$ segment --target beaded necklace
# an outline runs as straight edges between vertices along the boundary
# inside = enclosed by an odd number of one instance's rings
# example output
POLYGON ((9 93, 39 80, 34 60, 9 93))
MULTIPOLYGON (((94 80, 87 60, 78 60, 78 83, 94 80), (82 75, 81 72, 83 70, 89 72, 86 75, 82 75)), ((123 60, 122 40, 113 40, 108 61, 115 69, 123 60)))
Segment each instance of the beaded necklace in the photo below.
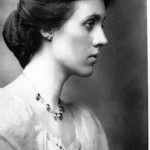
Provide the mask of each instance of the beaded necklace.
MULTIPOLYGON (((59 119, 61 120, 63 119, 63 115, 64 111, 65 111, 63 106, 61 105, 61 101, 60 97, 58 102, 59 112, 55 112, 50 106, 51 105, 47 104, 41 96, 40 93, 38 93, 32 82, 30 80, 24 73, 22 73, 23 75, 28 81, 32 86, 37 94, 36 94, 35 98, 36 100, 42 102, 40 103, 45 104, 46 108, 47 111, 52 114, 55 120, 59 119)), ((49 134, 47 134, 47 139, 55 145, 61 150, 66 150, 66 147, 63 145, 61 140, 56 137, 54 138, 49 134)), ((79 143, 72 143, 75 144, 73 147, 75 146, 76 148, 76 149, 80 150, 81 146, 81 144, 79 143)))
POLYGON ((61 103, 61 99, 59 98, 58 104, 59 110, 59 112, 55 112, 50 106, 50 104, 47 104, 43 98, 42 97, 40 93, 38 93, 35 87, 28 77, 23 73, 22 73, 24 77, 28 80, 34 89, 37 94, 36 95, 35 99, 43 104, 45 104, 46 108, 47 111, 52 114, 55 120, 59 119, 60 120, 64 119, 63 118, 63 114, 65 110, 64 109, 64 108, 61 103))
MULTIPOLYGON (((51 105, 47 104, 41 96, 40 93, 38 93, 35 87, 29 78, 23 73, 22 74, 28 81, 32 86, 37 94, 36 93, 35 99, 43 104, 45 104, 46 108, 47 111, 52 114, 55 120, 59 119, 62 120, 63 118, 64 108, 61 103, 61 99, 59 98, 58 104, 59 110, 59 112, 55 112, 50 106, 51 105)), ((67 149, 63 144, 61 140, 62 139, 60 139, 56 137, 55 138, 51 136, 52 135, 48 133, 47 135, 47 139, 61 150, 67 150, 67 149)), ((78 142, 74 142, 70 145, 73 147, 74 147, 79 150, 81 149, 81 144, 78 142)), ((36 124, 35 122, 34 124, 36 124)))
POLYGON ((62 120, 63 118, 64 108, 61 104, 61 100, 60 97, 58 102, 59 112, 55 112, 50 106, 50 105, 46 103, 39 93, 37 93, 36 98, 36 100, 41 102, 42 103, 46 105, 46 110, 52 114, 55 120, 59 119, 62 120))

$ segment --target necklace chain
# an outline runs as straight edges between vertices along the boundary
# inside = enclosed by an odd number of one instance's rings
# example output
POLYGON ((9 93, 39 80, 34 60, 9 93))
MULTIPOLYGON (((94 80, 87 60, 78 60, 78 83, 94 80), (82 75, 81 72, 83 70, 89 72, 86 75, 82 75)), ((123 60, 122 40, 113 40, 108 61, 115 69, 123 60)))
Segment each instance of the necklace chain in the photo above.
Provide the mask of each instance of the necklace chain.
POLYGON ((61 103, 61 99, 59 98, 58 104, 59 110, 59 112, 55 112, 50 106, 50 104, 46 103, 44 99, 43 98, 40 93, 38 93, 35 87, 28 77, 23 73, 22 73, 27 80, 31 82, 30 83, 34 89, 36 93, 37 93, 35 98, 36 100, 41 102, 41 103, 46 105, 46 110, 53 115, 54 119, 57 120, 57 119, 62 120, 63 118, 63 114, 65 110, 64 109, 64 108, 61 103))
POLYGON ((36 100, 42 102, 40 103, 45 103, 45 106, 46 104, 46 110, 52 114, 53 114, 55 120, 59 119, 62 120, 63 118, 64 108, 61 104, 61 100, 60 97, 58 102, 59 112, 55 112, 50 106, 50 104, 47 104, 41 96, 40 93, 37 93, 36 98, 36 100))
MULTIPOLYGON (((64 108, 61 104, 61 100, 59 97, 58 105, 59 109, 59 113, 57 113, 51 108, 49 104, 47 104, 41 96, 40 93, 38 93, 35 87, 28 77, 23 73, 22 73, 24 77, 28 80, 34 89, 37 94, 36 95, 36 100, 42 102, 40 103, 45 103, 46 107, 46 110, 52 114, 53 114, 55 120, 59 119, 62 120, 63 118, 64 108)), ((55 138, 55 141, 53 141, 56 146, 61 150, 65 150, 64 145, 60 142, 57 141, 59 140, 55 138)), ((48 141, 49 140, 52 142, 50 139, 49 135, 48 137, 48 141)))

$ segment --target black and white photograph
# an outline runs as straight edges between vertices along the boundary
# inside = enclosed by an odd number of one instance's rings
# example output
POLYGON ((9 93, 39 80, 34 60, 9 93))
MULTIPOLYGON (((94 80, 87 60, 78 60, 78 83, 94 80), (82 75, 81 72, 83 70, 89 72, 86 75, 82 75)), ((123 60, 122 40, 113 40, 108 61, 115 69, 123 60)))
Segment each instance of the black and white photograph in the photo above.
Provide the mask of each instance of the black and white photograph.
POLYGON ((148 62, 147 9, 147 0, 0 0, 0 150, 148 150, 148 62))

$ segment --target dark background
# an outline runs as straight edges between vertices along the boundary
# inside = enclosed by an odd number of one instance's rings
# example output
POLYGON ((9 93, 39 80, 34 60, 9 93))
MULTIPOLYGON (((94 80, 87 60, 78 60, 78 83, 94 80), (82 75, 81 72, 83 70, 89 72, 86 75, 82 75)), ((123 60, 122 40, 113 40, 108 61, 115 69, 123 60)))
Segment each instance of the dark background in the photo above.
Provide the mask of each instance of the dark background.
MULTIPOLYGON (((106 132, 111 150, 148 150, 148 116, 147 112, 148 108, 147 73, 147 35, 146 4, 146 0, 116 0, 107 11, 107 17, 104 30, 110 43, 101 52, 98 64, 96 65, 94 74, 88 78, 83 78, 73 77, 66 83, 62 93, 62 97, 67 100, 82 101, 90 106, 101 121, 106 132)), ((13 80, 20 74, 22 70, 17 61, 3 42, 1 33, 3 24, 6 18, 11 11, 16 8, 16 0, 0 0, 0 87, 5 86, 13 80)))

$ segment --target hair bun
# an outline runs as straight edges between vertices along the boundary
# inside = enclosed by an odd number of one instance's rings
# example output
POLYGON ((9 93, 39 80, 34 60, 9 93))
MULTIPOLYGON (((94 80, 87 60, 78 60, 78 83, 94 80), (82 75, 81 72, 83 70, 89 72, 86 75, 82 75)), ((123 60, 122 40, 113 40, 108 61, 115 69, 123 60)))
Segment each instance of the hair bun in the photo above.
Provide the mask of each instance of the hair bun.
POLYGON ((20 26, 19 24, 20 18, 18 13, 17 10, 14 10, 9 16, 6 21, 4 25, 3 32, 3 36, 4 40, 6 43, 6 44, 11 51, 13 52, 18 49, 19 44, 20 46, 19 30, 19 26, 20 26))
POLYGON ((31 55, 31 50, 33 54, 36 49, 37 49, 36 46, 38 47, 38 45, 39 43, 40 44, 40 32, 36 29, 33 27, 29 25, 25 24, 17 10, 14 10, 9 16, 6 21, 4 25, 3 32, 3 37, 6 44, 11 51, 12 51, 19 61, 22 67, 24 68, 26 64, 27 64, 30 59, 31 55))

